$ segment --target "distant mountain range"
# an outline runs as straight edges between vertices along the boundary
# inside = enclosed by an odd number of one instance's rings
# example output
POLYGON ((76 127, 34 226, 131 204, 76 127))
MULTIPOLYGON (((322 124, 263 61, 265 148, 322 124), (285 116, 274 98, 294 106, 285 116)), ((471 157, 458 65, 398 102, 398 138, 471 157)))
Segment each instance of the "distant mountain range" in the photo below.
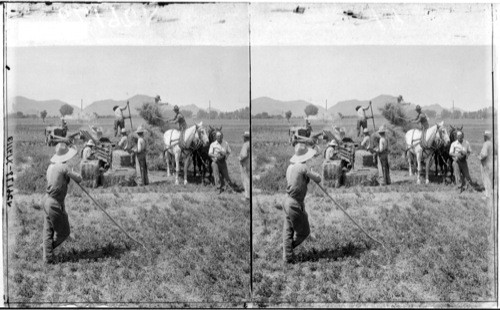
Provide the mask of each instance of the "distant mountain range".
MULTIPOLYGON (((252 100, 251 107, 252 115, 266 112, 270 115, 284 115, 286 111, 292 111, 292 116, 305 116, 304 108, 311 103, 303 100, 287 101, 282 101, 267 97, 260 97, 252 100)), ((369 100, 359 100, 355 99, 336 102, 336 104, 328 108, 326 112, 327 118, 332 118, 340 113, 344 116, 353 116, 357 114, 355 108, 359 105, 364 107, 368 107, 370 100, 372 103, 373 115, 380 115, 380 109, 383 108, 386 103, 397 103, 397 97, 389 95, 380 95, 369 100)), ((444 108, 438 104, 432 104, 434 105, 421 106, 423 110, 433 110, 439 115, 444 108)), ((416 105, 412 103, 403 103, 404 108, 407 112, 414 113, 416 105)), ((314 118, 323 118, 325 114, 325 108, 319 105, 315 105, 318 107, 318 114, 314 118)), ((366 114, 370 115, 372 111, 368 110, 366 114)), ((456 108, 458 110, 463 111, 463 110, 456 108)))
MULTIPOLYGON (((83 114, 93 115, 95 112, 100 116, 113 115, 113 111, 112 108, 116 105, 124 107, 128 100, 130 107, 130 111, 132 115, 138 115, 137 108, 141 107, 143 103, 154 103, 154 97, 145 95, 135 95, 135 96, 122 100, 117 100, 111 99, 96 101, 87 106, 83 110, 83 114)), ((11 99, 12 112, 21 112, 24 114, 34 114, 39 115, 41 111, 46 110, 49 117, 50 116, 60 116, 59 110, 61 106, 69 103, 59 100, 38 101, 21 96, 17 96, 11 99)), ((169 104, 162 104, 161 107, 162 114, 166 117, 173 117, 173 105, 169 104)), ((201 108, 200 108, 194 104, 188 105, 179 105, 180 110, 187 110, 192 112, 195 116, 201 108)), ((79 106, 72 105, 74 109, 73 114, 77 114, 81 111, 79 106)), ((124 111, 124 115, 128 115, 128 111, 124 111)), ((216 109, 211 109, 214 111, 221 112, 216 109)))

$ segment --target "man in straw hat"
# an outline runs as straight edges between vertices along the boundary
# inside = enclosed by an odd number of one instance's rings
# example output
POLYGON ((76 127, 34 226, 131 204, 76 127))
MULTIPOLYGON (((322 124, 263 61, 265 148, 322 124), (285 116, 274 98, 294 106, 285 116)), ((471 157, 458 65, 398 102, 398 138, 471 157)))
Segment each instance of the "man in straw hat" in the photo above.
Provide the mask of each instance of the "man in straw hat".
POLYGON ((358 105, 355 109, 357 113, 357 119, 358 117, 357 123, 357 127, 356 125, 357 131, 357 137, 359 137, 361 133, 362 129, 360 128, 367 128, 367 119, 372 118, 374 117, 372 116, 367 117, 365 111, 369 109, 372 103, 371 104, 371 100, 368 106, 364 108, 360 105, 358 105))
POLYGON ((136 131, 137 136, 138 134, 138 139, 137 144, 133 151, 136 155, 136 168, 139 170, 140 178, 142 185, 145 186, 149 184, 147 166, 146 159, 147 149, 147 145, 145 140, 143 136, 145 130, 140 125, 136 131))
POLYGON ((250 200, 250 150, 250 131, 245 131, 243 135, 243 139, 244 143, 241 149, 239 158, 241 170, 241 176, 244 189, 244 196, 246 200, 250 200))
POLYGON ((327 148, 325 150, 324 154, 324 158, 327 162, 328 161, 339 159, 338 156, 338 144, 336 140, 334 139, 333 139, 327 144, 327 148))
POLYGON ((308 169, 306 162, 315 156, 316 151, 308 147, 302 143, 295 144, 295 154, 290 160, 291 163, 287 169, 286 175, 287 181, 287 196, 284 203, 283 209, 285 213, 283 231, 283 258, 286 263, 293 263, 293 249, 302 243, 310 234, 310 229, 308 219, 308 215, 305 209, 304 199, 307 193, 307 186, 311 178, 315 182, 320 183, 321 179, 320 175, 308 169), (295 240, 292 239, 295 234, 295 240))
POLYGON ((228 171, 226 160, 231 153, 231 149, 226 141, 223 141, 223 136, 221 132, 217 131, 215 135, 215 141, 210 144, 208 155, 212 158, 212 167, 215 184, 217 185, 217 189, 220 193, 224 190, 225 180, 232 188, 234 187, 233 183, 230 178, 228 171))
POLYGON ((488 130, 484 132, 484 143, 481 151, 478 157, 481 162, 481 172, 482 176, 483 184, 485 188, 485 198, 492 198, 493 188, 492 186, 493 182, 493 159, 494 155, 493 153, 492 132, 488 130))
POLYGON ((125 151, 129 151, 129 142, 128 133, 126 129, 124 128, 122 128, 121 131, 122 138, 120 140, 118 144, 118 147, 123 150, 125 151))
POLYGON ((386 128, 384 124, 379 128, 378 133, 380 136, 378 147, 375 148, 374 151, 377 155, 378 159, 379 181, 379 185, 391 185, 390 172, 388 158, 389 153, 388 142, 385 136, 386 128))
POLYGON ((464 135, 462 131, 457 131, 457 140, 452 143, 450 147, 449 155, 453 158, 453 165, 455 181, 459 188, 461 192, 465 189, 466 181, 472 185, 473 183, 468 170, 467 159, 471 153, 471 149, 468 141, 464 140, 464 135))
POLYGON ((362 141, 360 145, 361 145, 362 148, 366 150, 370 150, 371 148, 371 142, 370 131, 366 128, 364 128, 363 131, 364 136, 362 141))
POLYGON ((123 113, 122 111, 126 110, 127 106, 121 107, 117 105, 116 104, 113 108, 114 114, 115 112, 114 130, 115 134, 114 136, 116 137, 118 133, 121 128, 125 128, 125 123, 123 113))
POLYGON ((48 168, 46 175, 47 181, 46 198, 44 204, 44 209, 46 216, 44 220, 43 235, 43 258, 45 263, 51 264, 55 262, 53 251, 57 247, 70 235, 70 228, 65 203, 65 199, 67 192, 69 181, 73 180, 78 183, 82 182, 82 177, 78 174, 72 171, 66 163, 69 160, 77 154, 77 149, 73 147, 69 147, 64 143, 58 143, 55 149, 56 153, 51 159, 51 163, 48 168))
POLYGON ((85 145, 85 146, 82 152, 82 160, 85 161, 95 160, 96 159, 93 152, 93 148, 95 147, 95 144, 93 140, 91 138, 85 145))

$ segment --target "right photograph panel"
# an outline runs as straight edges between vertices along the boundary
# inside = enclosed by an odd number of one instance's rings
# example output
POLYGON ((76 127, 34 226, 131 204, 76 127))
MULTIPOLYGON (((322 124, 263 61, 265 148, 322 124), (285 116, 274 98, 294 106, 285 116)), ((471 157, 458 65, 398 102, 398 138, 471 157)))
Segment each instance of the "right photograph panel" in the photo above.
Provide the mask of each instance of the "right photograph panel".
POLYGON ((410 307, 474 307, 495 306, 497 301, 497 224, 496 131, 497 103, 493 90, 494 49, 492 28, 497 18, 495 8, 488 4, 323 4, 252 3, 250 7, 252 163, 252 299, 256 307, 410 307))

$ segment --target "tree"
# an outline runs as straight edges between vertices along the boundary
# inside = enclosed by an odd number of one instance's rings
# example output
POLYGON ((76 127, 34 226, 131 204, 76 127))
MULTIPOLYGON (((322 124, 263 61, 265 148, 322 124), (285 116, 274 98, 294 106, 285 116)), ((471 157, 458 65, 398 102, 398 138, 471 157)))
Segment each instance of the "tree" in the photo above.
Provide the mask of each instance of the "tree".
POLYGON ((434 110, 423 110, 424 113, 430 118, 435 118, 437 114, 438 113, 434 110))
POLYGON ((182 115, 186 118, 191 118, 193 114, 193 112, 189 110, 182 110, 180 111, 182 115))
POLYGON ((216 111, 212 111, 214 110, 210 111, 209 118, 212 119, 216 119, 218 116, 218 112, 216 111))
POLYGON ((47 111, 45 110, 44 110, 40 112, 40 116, 41 116, 43 122, 45 122, 45 119, 47 115, 47 111))
POLYGON ((307 106, 306 106, 305 110, 304 110, 307 117, 313 115, 311 116, 317 115, 318 111, 318 107, 312 104, 311 104, 307 106))
POLYGON ((207 119, 209 115, 208 112, 202 109, 198 110, 196 117, 198 119, 207 119))
POLYGON ((61 106, 59 110, 62 116, 71 115, 72 115, 73 111, 73 107, 72 106, 68 104, 65 104, 61 106))
POLYGON ((462 112, 458 110, 454 110, 452 115, 453 117, 453 119, 460 119, 462 115, 462 112))
POLYGON ((286 112, 285 115, 286 118, 288 122, 289 122, 292 115, 292 113, 290 110, 286 112))
POLYGON ((446 119, 450 118, 452 114, 449 110, 445 109, 444 108, 441 112, 441 117, 442 119, 446 119))

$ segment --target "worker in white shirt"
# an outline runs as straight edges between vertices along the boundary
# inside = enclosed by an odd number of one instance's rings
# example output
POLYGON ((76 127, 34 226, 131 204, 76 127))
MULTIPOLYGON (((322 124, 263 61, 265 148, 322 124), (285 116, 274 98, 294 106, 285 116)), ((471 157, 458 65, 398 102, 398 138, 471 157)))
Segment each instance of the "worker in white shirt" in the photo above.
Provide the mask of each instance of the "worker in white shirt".
POLYGON ((470 176, 468 167, 467 163, 467 159, 471 152, 471 149, 468 141, 464 140, 464 135, 462 131, 457 131, 457 140, 451 144, 449 153, 453 160, 453 165, 455 180, 456 183, 459 187, 460 191, 463 191, 465 186, 465 181, 467 181, 472 185, 473 183, 470 176))
POLYGON ((82 152, 82 160, 85 161, 96 160, 93 149, 95 146, 95 144, 93 140, 91 138, 86 144, 82 152))
POLYGON ((227 142, 223 140, 223 136, 221 132, 217 130, 216 135, 216 140, 210 145, 209 150, 209 155, 212 159, 212 165, 214 180, 217 186, 217 190, 221 193, 224 189, 225 181, 233 188, 233 184, 229 176, 226 160, 231 153, 231 150, 227 142))
POLYGON ((140 174, 140 180, 143 186, 149 185, 147 166, 146 159, 147 150, 147 146, 146 142, 143 137, 144 131, 142 127, 143 126, 139 126, 136 132, 138 136, 137 146, 133 150, 136 155, 136 166, 139 170, 140 174))
POLYGON ((128 103, 127 101, 127 105, 123 107, 121 107, 117 105, 114 106, 113 109, 115 115, 114 126, 115 137, 116 137, 119 131, 123 128, 125 128, 125 123, 123 114, 122 110, 123 112, 127 107, 128 103))
POLYGON ((125 151, 129 151, 129 142, 128 133, 126 129, 124 128, 122 128, 121 131, 122 138, 120 140, 118 144, 118 147, 123 150, 125 151))

